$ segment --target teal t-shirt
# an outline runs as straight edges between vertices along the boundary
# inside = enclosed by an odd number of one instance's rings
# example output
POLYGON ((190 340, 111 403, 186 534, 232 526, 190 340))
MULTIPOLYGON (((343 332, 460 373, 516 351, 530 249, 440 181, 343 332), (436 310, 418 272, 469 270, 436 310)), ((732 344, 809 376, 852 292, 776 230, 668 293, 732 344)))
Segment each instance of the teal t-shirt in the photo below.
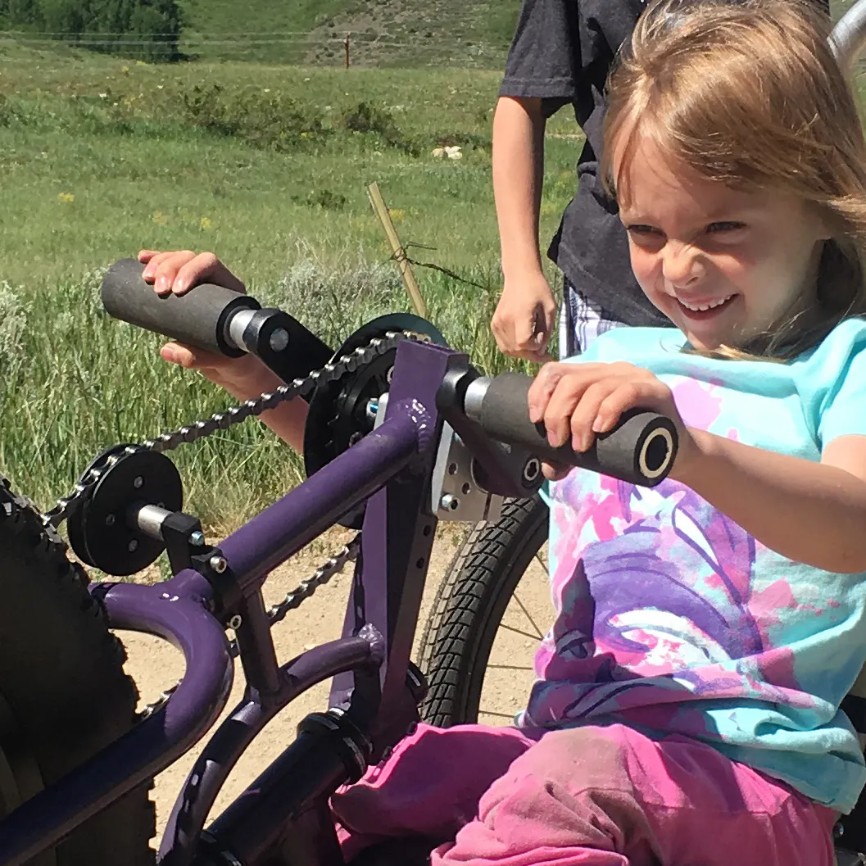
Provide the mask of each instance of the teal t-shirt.
MULTIPOLYGON (((849 812, 866 780, 863 757, 855 731, 839 706, 866 660, 866 574, 836 574, 792 561, 770 550, 684 485, 667 479, 654 489, 641 488, 584 470, 575 470, 551 487, 550 573, 556 620, 536 655, 537 679, 521 724, 558 727, 570 724, 624 722, 654 735, 683 734, 712 744, 729 757, 783 780, 817 802, 849 812)), ((761 448, 818 462, 825 444, 842 435, 866 435, 866 321, 852 318, 837 326, 818 347, 789 362, 713 359, 682 351, 683 335, 674 329, 624 328, 604 333, 576 363, 626 361, 651 370, 670 387, 685 424, 761 448)))

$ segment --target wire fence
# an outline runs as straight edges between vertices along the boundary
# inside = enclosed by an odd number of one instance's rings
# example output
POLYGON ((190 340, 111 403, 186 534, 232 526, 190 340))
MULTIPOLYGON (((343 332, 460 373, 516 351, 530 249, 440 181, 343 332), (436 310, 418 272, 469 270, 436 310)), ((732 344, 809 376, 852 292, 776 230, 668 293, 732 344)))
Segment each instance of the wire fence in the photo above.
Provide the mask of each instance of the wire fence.
POLYGON ((452 33, 429 31, 417 34, 392 34, 375 32, 320 34, 296 31, 257 32, 237 33, 229 37, 225 34, 184 33, 179 37, 170 33, 155 33, 143 38, 125 33, 32 33, 8 30, 0 32, 0 52, 13 46, 42 50, 56 48, 58 44, 124 54, 134 57, 156 57, 168 47, 176 47, 180 54, 190 57, 330 65, 393 65, 422 66, 434 64, 501 67, 507 53, 508 45, 469 37, 457 38, 452 33))

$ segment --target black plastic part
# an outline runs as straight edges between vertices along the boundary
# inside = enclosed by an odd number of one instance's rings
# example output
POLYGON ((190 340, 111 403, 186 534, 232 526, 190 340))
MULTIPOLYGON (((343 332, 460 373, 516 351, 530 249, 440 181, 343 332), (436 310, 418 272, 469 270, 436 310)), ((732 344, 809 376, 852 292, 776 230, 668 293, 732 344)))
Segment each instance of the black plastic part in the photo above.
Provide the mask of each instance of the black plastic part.
MULTIPOLYGON (((88 565, 94 565, 87 553, 84 532, 84 521, 85 505, 92 494, 92 490, 89 490, 85 497, 76 499, 68 508, 66 517, 67 529, 70 545, 77 556, 88 565)), ((93 459, 80 476, 78 483, 83 484, 89 477, 93 470, 103 468, 111 457, 122 454, 127 448, 134 448, 139 447, 130 443, 120 443, 106 449, 93 459)))
MULTIPOLYGON (((197 517, 180 512, 173 512, 166 517, 161 526, 161 532, 173 575, 185 569, 192 567, 192 551, 191 536, 196 532, 200 533, 202 529, 200 521, 197 517)), ((200 545, 195 547, 196 553, 202 549, 200 545)))
POLYGON ((104 307, 110 315, 137 326, 197 347, 211 350, 233 357, 242 355, 243 351, 226 340, 227 323, 236 312, 243 309, 259 310, 260 304, 254 298, 220 286, 208 284, 198 285, 182 296, 171 294, 161 297, 142 278, 143 265, 134 259, 123 259, 114 264, 106 273, 102 283, 101 296, 104 307))
POLYGON ((645 486, 655 486, 668 474, 674 463, 677 447, 677 432, 672 420, 653 412, 636 410, 624 414, 616 428, 597 437, 592 447, 586 452, 575 452, 569 444, 553 449, 548 443, 543 425, 530 423, 528 416, 528 392, 533 380, 529 376, 514 373, 506 373, 493 377, 482 400, 478 420, 482 428, 490 435, 505 441, 524 445, 545 461, 566 466, 572 465, 593 470, 628 482, 645 486))
POLYGON ((70 514, 69 529, 70 543, 76 555, 88 564, 114 576, 129 576, 150 565, 164 549, 164 543, 144 533, 128 517, 144 505, 157 505, 169 511, 180 511, 184 495, 178 471, 169 458, 162 454, 142 449, 124 455, 106 472, 84 498, 73 519, 70 514))
POLYGON ((307 734, 328 741, 333 749, 339 756, 344 766, 350 782, 358 781, 367 769, 371 748, 369 740, 352 722, 348 715, 339 713, 334 710, 329 710, 323 713, 316 712, 309 714, 298 723, 297 730, 299 735, 307 734))
POLYGON ((298 378, 304 378, 312 371, 322 368, 332 357, 332 349, 289 314, 277 309, 264 308, 254 313, 244 330, 242 340, 248 351, 257 356, 286 383, 298 378), (275 335, 279 337, 284 339, 275 340, 275 335))
POLYGON ((527 448, 516 445, 506 445, 490 437, 477 422, 466 416, 464 409, 466 390, 470 384, 481 376, 469 363, 468 356, 455 353, 448 361, 449 368, 437 393, 437 408, 473 455, 473 474, 480 487, 489 493, 505 496, 522 498, 531 495, 540 487, 544 479, 540 471, 530 471, 530 461, 536 458, 527 448))
MULTIPOLYGON (((367 412, 368 402, 380 397, 389 390, 390 374, 397 353, 395 348, 373 359, 370 363, 359 366, 356 371, 319 386, 313 393, 305 426, 303 451, 305 471, 308 478, 372 430, 373 422, 367 412)), ((429 321, 411 314, 391 314, 376 318, 353 333, 332 356, 334 360, 370 343, 373 339, 384 338, 390 332, 412 332, 424 335, 434 344, 445 345, 444 337, 429 321)), ((364 511, 362 506, 339 520, 347 528, 360 529, 364 511)))

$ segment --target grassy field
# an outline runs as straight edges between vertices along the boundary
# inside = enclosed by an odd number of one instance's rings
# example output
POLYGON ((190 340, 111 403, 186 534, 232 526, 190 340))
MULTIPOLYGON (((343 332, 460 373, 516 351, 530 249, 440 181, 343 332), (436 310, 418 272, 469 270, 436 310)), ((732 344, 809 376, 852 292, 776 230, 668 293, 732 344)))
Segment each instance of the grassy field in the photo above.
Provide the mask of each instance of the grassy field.
MULTIPOLYGON (((6 45, 0 54, 0 160, 4 197, 0 222, 0 469, 45 507, 68 489, 93 456, 116 441, 139 441, 222 408, 225 398, 195 376, 169 369, 156 358, 158 339, 106 319, 95 302, 101 268, 144 247, 215 249, 265 302, 283 305, 335 345, 372 314, 410 307, 365 190, 377 180, 411 258, 446 269, 416 268, 432 318, 453 344, 470 352, 477 364, 490 371, 503 367, 487 329, 499 290, 497 238, 490 182, 490 120, 499 78, 498 71, 454 68, 395 69, 294 66, 225 61, 156 66, 53 46, 43 50, 6 45), (439 145, 460 145, 462 160, 435 158, 431 152, 439 145)), ((299 461, 254 422, 178 455, 186 479, 189 507, 211 522, 234 523, 300 477, 299 461)), ((548 238, 572 193, 579 138, 573 121, 564 110, 549 125, 542 235, 548 238)), ((271 28, 330 28, 364 10, 410 25, 394 0, 365 4, 340 0, 315 4, 301 0, 282 9, 271 28)), ((239 6, 191 0, 216 35, 231 33, 239 6)), ((263 7, 248 5, 248 30, 259 28, 263 7)), ((489 26, 506 26, 493 14, 489 26)))
MULTIPOLYGON (((416 270, 433 319, 455 346, 467 349, 484 368, 501 367, 487 329, 499 287, 497 242, 490 182, 490 111, 496 92, 498 73, 454 70, 336 70, 223 63, 158 67, 69 52, 21 52, 0 65, 0 166, 4 179, 4 206, 0 215, 0 364, 4 370, 0 418, 0 469, 44 506, 67 489, 93 456, 115 441, 137 441, 219 409, 227 401, 196 377, 166 368, 156 357, 157 339, 106 319, 95 304, 100 269, 142 247, 215 249, 264 301, 282 304, 335 344, 371 314, 409 307, 379 225, 367 201, 366 186, 378 180, 411 257, 448 269, 456 276, 421 267, 416 270), (462 146, 462 160, 435 158, 430 153, 440 143, 462 146)), ((191 508, 213 522, 231 523, 298 478, 298 461, 253 422, 223 438, 179 452, 191 508)), ((573 138, 552 138, 543 213, 548 236, 572 190, 577 143, 573 138)), ((554 135, 574 135, 573 121, 564 116, 551 127, 554 135)))

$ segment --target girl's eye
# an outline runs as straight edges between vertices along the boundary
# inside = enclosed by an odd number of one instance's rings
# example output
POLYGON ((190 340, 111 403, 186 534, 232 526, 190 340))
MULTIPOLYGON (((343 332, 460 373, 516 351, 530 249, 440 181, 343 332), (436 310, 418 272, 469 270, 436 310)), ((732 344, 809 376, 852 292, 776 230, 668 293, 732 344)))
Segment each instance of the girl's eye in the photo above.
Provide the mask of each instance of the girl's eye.
POLYGON ((736 231, 745 227, 744 223, 732 221, 722 221, 720 222, 711 223, 706 229, 707 233, 716 233, 736 231))
POLYGON ((659 229, 649 225, 639 224, 632 224, 627 226, 627 232, 631 235, 638 237, 660 236, 663 234, 659 229))

